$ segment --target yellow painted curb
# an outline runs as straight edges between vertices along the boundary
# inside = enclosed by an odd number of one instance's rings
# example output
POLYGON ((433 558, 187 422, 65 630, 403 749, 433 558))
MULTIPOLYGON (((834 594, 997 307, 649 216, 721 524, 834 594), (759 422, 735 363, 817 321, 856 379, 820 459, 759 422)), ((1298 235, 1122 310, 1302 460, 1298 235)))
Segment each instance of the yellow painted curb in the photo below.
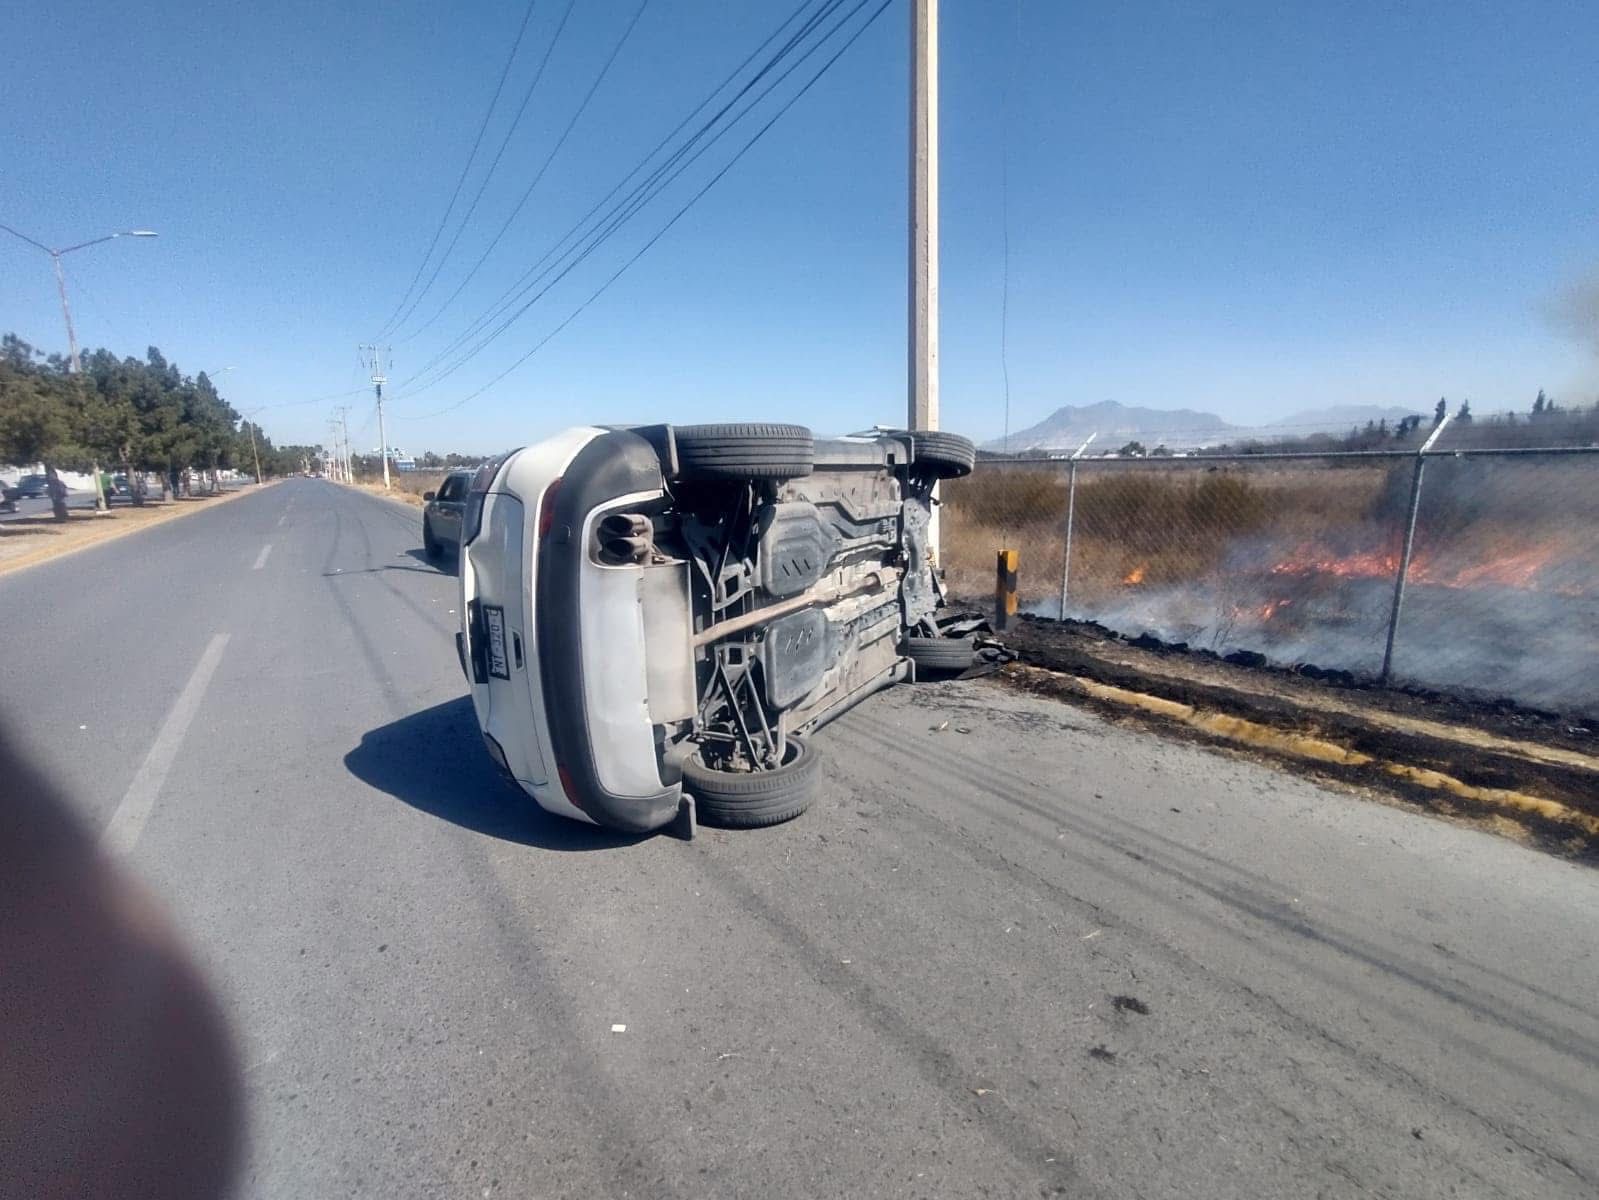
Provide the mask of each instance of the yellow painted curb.
MULTIPOLYGON (((1599 772, 1599 757, 1564 748, 1518 741, 1480 729, 1379 710, 1361 708, 1330 693, 1315 697, 1314 710, 1351 716, 1386 729, 1452 742, 1468 748, 1487 750, 1542 764, 1599 772)), ((1195 679, 1160 669, 1152 664, 1106 655, 1104 661, 1144 675, 1184 683, 1195 683, 1195 679)), ((1262 687, 1252 687, 1229 681, 1222 685, 1240 694, 1293 703, 1294 697, 1262 687)), ((1209 684, 1214 681, 1201 677, 1196 681, 1209 684)))

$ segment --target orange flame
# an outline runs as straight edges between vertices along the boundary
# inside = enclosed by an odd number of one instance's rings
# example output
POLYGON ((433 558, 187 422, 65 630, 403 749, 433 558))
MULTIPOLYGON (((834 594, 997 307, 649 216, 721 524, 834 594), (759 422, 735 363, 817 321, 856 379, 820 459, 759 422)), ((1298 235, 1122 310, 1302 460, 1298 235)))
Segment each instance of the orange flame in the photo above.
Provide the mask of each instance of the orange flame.
MULTIPOLYGON (((1563 546, 1548 543, 1500 553, 1484 561, 1463 566, 1439 564, 1419 549, 1409 565, 1409 582, 1459 589, 1493 586, 1537 590, 1544 586, 1543 572, 1564 559, 1563 546)), ((1270 568, 1271 574, 1300 576, 1323 575, 1344 578, 1393 578, 1399 569, 1400 555, 1393 550, 1371 551, 1340 555, 1323 547, 1305 545, 1270 568)), ((1556 586, 1552 589, 1562 594, 1572 594, 1573 588, 1556 586)))
POLYGON ((1145 577, 1147 570, 1147 564, 1139 564, 1122 579, 1123 584, 1135 586, 1141 584, 1145 577))

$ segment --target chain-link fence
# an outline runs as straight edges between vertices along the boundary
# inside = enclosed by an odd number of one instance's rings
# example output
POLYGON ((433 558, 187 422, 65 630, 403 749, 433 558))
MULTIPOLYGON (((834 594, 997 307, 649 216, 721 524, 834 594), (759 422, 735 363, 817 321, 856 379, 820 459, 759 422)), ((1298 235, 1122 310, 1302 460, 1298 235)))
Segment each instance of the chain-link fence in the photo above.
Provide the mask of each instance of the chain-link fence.
POLYGON ((1484 699, 1504 697, 1526 706, 1599 716, 1599 447, 1582 450, 1215 456, 982 462, 971 477, 945 485, 942 541, 951 592, 969 600, 993 595, 996 549, 1019 550, 1018 592, 1022 612, 1096 621, 1124 635, 1144 634, 1225 654, 1245 651, 1282 665, 1306 664, 1484 699))

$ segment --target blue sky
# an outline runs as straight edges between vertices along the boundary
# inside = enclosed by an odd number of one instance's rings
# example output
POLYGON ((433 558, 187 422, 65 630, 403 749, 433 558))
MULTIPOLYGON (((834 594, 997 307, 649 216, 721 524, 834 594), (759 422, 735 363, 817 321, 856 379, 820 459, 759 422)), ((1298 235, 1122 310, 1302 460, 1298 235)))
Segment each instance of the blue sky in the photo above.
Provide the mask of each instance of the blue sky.
MULTIPOLYGON (((1011 427, 1021 428, 1067 402, 1205 408, 1242 423, 1332 403, 1428 404, 1440 394, 1470 397, 1478 411, 1526 403, 1540 386, 1573 402, 1599 393, 1595 355, 1548 320, 1550 299, 1599 267, 1598 6, 1588 3, 1109 5, 943 0, 943 393, 946 426, 984 437, 1001 432, 1002 150, 1009 145, 1011 427)), ((108 243, 67 259, 81 342, 138 354, 152 342, 188 370, 234 365, 223 390, 239 409, 275 404, 259 418, 277 441, 322 440, 332 402, 295 403, 360 386, 355 344, 370 340, 399 300, 442 214, 523 12, 523 2, 187 6, 25 1, 12 7, 0 140, 0 220, 54 245, 136 225, 159 230, 158 241, 108 243)), ((472 362, 425 392, 405 380, 486 306, 779 22, 798 0, 651 0, 603 86, 494 257, 429 330, 394 342, 391 441, 410 449, 492 450, 580 421, 799 419, 824 432, 898 420, 904 411, 906 7, 898 0, 748 156, 588 310, 509 377, 445 416, 424 417, 478 390, 555 327, 677 208, 650 210, 472 362)), ((450 293, 531 179, 639 0, 579 0, 538 91, 419 320, 450 293)), ((48 260, 9 238, 0 249, 0 325, 54 350, 64 343, 48 260)), ((496 147, 566 4, 539 0, 485 146, 496 147)), ((358 447, 377 444, 367 395, 348 396, 358 447)))

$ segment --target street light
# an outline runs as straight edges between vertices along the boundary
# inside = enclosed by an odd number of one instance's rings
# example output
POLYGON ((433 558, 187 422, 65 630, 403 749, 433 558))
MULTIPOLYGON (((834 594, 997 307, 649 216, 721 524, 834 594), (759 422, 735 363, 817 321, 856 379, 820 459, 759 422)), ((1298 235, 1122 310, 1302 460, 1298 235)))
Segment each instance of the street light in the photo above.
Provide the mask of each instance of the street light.
MULTIPOLYGON (((50 256, 54 270, 69 342, 69 372, 76 376, 80 370, 78 347, 67 295, 65 278, 61 258, 66 254, 121 237, 152 238, 158 236, 155 231, 139 229, 116 232, 61 248, 53 248, 1 222, 0 228, 50 256)), ((96 499, 96 511, 102 513, 108 511, 105 497, 101 482, 98 462, 92 462, 96 499)), ((57 509, 57 517, 64 516, 64 506, 57 509)))

